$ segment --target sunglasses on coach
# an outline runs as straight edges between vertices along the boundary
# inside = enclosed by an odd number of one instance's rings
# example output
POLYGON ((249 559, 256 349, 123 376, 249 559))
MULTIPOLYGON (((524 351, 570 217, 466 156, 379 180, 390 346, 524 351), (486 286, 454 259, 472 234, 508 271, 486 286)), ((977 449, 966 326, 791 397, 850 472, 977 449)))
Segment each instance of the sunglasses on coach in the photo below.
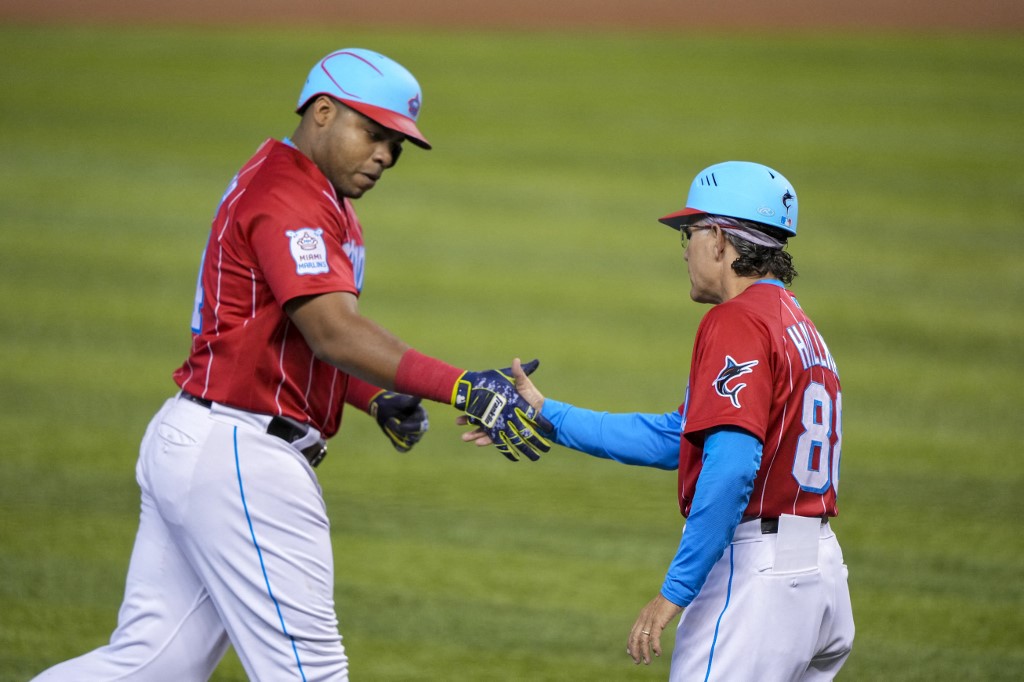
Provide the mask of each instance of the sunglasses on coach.
POLYGON ((681 237, 681 244, 684 249, 686 246, 687 240, 692 239, 692 233, 701 230, 710 230, 714 227, 704 226, 694 227, 686 226, 680 229, 681 237))

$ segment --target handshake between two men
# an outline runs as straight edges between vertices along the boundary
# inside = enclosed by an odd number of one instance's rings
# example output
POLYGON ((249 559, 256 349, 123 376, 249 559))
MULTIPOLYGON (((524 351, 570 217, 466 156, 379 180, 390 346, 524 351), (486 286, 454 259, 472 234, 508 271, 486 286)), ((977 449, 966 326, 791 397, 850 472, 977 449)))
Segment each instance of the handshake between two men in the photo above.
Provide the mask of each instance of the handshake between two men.
MULTIPOLYGON (((518 461, 522 455, 535 462, 550 449, 552 443, 541 434, 553 430, 551 423, 541 415, 543 398, 527 377, 539 367, 539 359, 522 365, 517 357, 513 366, 499 370, 466 371, 457 379, 450 404, 465 414, 457 418, 457 424, 475 426, 473 430, 463 434, 462 439, 480 446, 494 445, 509 461, 518 461)), ((370 413, 398 451, 407 452, 421 439, 429 427, 426 411, 417 397, 382 390, 371 402, 370 413)))

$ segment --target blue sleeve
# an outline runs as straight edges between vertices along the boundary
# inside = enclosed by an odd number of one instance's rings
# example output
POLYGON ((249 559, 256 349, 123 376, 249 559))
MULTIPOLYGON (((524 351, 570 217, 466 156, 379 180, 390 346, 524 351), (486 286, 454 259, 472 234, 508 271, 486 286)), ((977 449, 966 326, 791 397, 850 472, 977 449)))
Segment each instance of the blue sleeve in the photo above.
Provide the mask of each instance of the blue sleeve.
POLYGON ((661 591, 662 596, 680 606, 688 606, 698 594, 713 566, 719 559, 730 542, 753 493, 754 481, 761 462, 762 446, 759 440, 749 433, 736 427, 725 427, 710 431, 705 440, 702 469, 697 481, 693 502, 677 552, 670 566, 661 591))
POLYGON ((545 435, 552 437, 556 443, 597 457, 614 460, 620 463, 671 470, 678 469, 682 420, 680 413, 675 411, 660 415, 639 413, 612 414, 587 410, 546 398, 541 413, 554 425, 554 432, 545 435))

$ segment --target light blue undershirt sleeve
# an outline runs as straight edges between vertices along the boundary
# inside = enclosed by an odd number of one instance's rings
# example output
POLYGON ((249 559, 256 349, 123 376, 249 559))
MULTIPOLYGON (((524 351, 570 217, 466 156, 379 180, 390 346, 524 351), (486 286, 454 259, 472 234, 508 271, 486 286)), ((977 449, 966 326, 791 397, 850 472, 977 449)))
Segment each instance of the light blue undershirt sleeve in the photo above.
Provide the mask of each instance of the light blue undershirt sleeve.
POLYGON ((554 432, 545 434, 559 444, 598 457, 612 460, 625 464, 673 470, 678 468, 682 419, 677 411, 661 414, 629 413, 615 414, 588 410, 546 398, 542 410, 542 415, 554 425, 554 432))
POLYGON ((662 596, 680 606, 687 607, 699 592, 712 568, 729 544, 749 502, 762 454, 762 443, 747 431, 731 426, 710 430, 705 440, 702 469, 698 479, 692 505, 677 552, 670 566, 661 590, 662 596))

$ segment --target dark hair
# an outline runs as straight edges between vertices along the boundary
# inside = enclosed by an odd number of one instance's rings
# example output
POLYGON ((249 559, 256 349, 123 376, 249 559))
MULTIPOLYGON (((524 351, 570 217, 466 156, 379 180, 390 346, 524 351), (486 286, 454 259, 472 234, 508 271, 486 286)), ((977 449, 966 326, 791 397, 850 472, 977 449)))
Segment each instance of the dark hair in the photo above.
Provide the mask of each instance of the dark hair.
POLYGON ((717 226, 723 228, 723 234, 740 256, 730 266, 738 275, 746 277, 761 277, 772 275, 788 286, 798 274, 793 265, 791 254, 784 250, 788 242, 788 234, 775 227, 752 221, 722 216, 708 215, 694 224, 701 226, 717 226), (774 241, 780 244, 778 248, 755 243, 745 236, 750 233, 750 237, 758 238, 769 237, 769 241, 774 241))

